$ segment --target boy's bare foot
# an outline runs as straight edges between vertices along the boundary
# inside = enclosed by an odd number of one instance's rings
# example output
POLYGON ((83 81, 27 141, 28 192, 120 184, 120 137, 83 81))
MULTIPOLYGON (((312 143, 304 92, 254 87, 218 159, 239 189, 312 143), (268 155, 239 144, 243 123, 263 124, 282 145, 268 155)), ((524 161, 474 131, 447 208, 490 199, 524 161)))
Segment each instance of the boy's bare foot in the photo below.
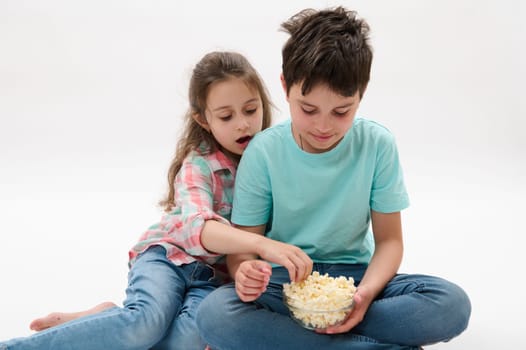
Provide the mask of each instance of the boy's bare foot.
POLYGON ((36 331, 41 331, 61 324, 81 317, 98 313, 112 307, 117 306, 111 302, 104 302, 99 304, 92 308, 83 311, 77 312, 66 313, 62 312, 54 312, 44 317, 33 320, 30 325, 30 329, 36 331))

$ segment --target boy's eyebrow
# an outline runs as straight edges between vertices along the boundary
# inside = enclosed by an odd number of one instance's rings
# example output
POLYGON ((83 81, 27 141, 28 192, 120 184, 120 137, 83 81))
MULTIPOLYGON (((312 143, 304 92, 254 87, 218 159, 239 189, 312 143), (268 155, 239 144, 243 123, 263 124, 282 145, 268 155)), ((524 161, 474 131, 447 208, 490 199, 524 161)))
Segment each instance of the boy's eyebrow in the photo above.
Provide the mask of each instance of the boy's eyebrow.
MULTIPOLYGON (((212 112, 219 111, 225 109, 231 108, 230 104, 225 106, 220 106, 211 110, 212 112)), ((243 105, 250 103, 257 102, 260 100, 258 98, 254 97, 244 102, 243 105)))
MULTIPOLYGON (((333 109, 349 108, 350 107, 355 103, 353 102, 348 102, 350 103, 342 104, 344 105, 334 107, 333 109)), ((298 100, 299 103, 310 107, 317 108, 317 106, 309 103, 303 100, 299 99, 298 100)))
POLYGON ((339 106, 335 107, 335 109, 346 108, 348 108, 354 105, 354 102, 349 102, 349 103, 339 106))

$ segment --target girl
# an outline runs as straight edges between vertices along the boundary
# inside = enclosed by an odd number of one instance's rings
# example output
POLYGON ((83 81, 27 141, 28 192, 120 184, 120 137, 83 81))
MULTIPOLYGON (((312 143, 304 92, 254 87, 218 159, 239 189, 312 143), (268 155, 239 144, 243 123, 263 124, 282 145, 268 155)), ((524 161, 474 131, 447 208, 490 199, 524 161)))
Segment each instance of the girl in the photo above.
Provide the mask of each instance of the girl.
MULTIPOLYGON (((122 308, 106 302, 84 312, 64 316, 75 319, 45 330, 29 337, 13 339, 0 344, 0 349, 51 349, 55 350, 68 349, 204 349, 205 345, 198 333, 195 321, 196 310, 201 300, 221 283, 221 254, 240 253, 255 253, 270 261, 286 267, 292 280, 301 280, 311 272, 313 262, 302 251, 294 246, 271 240, 259 235, 249 235, 229 225, 235 173, 239 160, 253 135, 270 125, 270 101, 263 83, 250 63, 240 54, 228 52, 213 52, 204 56, 194 68, 189 87, 189 110, 186 115, 185 133, 178 144, 177 151, 168 173, 169 185, 168 196, 162 201, 167 213, 159 223, 149 228, 130 251, 127 295, 122 308)), ((35 329, 51 326, 36 322, 35 329)))

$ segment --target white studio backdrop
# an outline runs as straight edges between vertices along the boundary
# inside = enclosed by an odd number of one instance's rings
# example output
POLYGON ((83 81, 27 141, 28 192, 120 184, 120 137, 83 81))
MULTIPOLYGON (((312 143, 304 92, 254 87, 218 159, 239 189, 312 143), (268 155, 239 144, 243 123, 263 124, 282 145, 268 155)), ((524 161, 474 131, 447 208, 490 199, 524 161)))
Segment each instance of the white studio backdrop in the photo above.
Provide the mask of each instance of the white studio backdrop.
POLYGON ((473 309, 469 330, 451 342, 427 347, 431 349, 490 349, 520 347, 526 309, 522 291, 524 226, 521 217, 525 208, 526 106, 523 96, 526 77, 526 25, 521 21, 526 15, 526 5, 517 1, 416 1, 281 1, 269 2, 227 1, 28 1, 0 0, 0 336, 0 340, 31 334, 27 326, 33 318, 55 311, 81 310, 104 300, 123 301, 127 275, 127 252, 142 232, 162 215, 156 204, 165 191, 167 170, 181 126, 181 118, 187 106, 186 93, 191 68, 204 53, 214 50, 236 50, 246 55, 262 75, 277 106, 275 121, 286 119, 288 109, 279 82, 281 60, 280 49, 287 36, 278 30, 281 22, 305 7, 321 8, 340 4, 355 10, 369 22, 375 54, 371 81, 358 114, 378 121, 392 130, 397 139, 412 204, 403 214, 406 250, 401 272, 441 275, 463 286, 471 297, 473 309))

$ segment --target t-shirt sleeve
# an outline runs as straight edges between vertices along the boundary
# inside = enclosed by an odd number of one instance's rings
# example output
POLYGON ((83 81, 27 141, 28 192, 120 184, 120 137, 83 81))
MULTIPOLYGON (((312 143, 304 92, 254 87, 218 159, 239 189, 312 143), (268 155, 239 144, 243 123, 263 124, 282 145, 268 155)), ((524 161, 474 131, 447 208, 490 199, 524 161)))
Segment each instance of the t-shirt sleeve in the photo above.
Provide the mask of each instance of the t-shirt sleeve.
POLYGON ((272 198, 267 160, 268 161, 267 153, 261 143, 258 143, 258 138, 254 138, 243 154, 238 169, 236 177, 231 222, 237 225, 246 226, 255 226, 267 223, 270 217, 272 209, 272 198))
POLYGON ((383 213, 389 213, 401 211, 409 206, 409 200, 403 177, 403 173, 394 136, 386 130, 380 134, 377 141, 378 147, 376 157, 376 163, 371 193, 370 206, 372 210, 383 213))

